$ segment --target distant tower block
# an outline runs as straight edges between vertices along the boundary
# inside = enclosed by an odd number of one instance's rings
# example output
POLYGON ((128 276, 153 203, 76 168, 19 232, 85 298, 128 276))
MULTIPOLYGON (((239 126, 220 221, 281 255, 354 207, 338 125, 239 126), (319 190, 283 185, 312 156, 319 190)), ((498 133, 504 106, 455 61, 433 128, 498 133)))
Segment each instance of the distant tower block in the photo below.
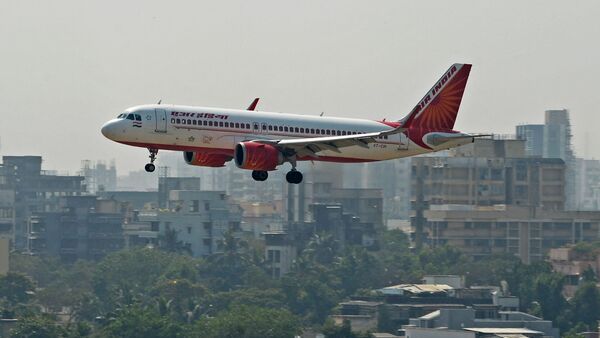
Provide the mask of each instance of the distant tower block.
POLYGON ((158 171, 159 177, 170 177, 170 167, 166 166, 160 166, 162 167, 158 167, 158 171))

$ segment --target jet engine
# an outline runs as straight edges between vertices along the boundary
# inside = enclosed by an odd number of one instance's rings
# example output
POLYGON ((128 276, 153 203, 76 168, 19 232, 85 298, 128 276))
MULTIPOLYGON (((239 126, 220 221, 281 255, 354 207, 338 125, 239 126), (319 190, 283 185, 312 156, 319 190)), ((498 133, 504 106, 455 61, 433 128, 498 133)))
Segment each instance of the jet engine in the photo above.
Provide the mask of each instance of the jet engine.
POLYGON ((227 161, 231 160, 231 156, 225 154, 213 153, 191 152, 183 152, 185 162, 190 165, 198 166, 213 167, 223 167, 227 161))
POLYGON ((236 145, 234 153, 234 159, 236 164, 239 168, 260 171, 269 171, 274 170, 279 165, 283 163, 283 155, 277 148, 272 145, 249 141, 247 142, 241 142, 236 145))

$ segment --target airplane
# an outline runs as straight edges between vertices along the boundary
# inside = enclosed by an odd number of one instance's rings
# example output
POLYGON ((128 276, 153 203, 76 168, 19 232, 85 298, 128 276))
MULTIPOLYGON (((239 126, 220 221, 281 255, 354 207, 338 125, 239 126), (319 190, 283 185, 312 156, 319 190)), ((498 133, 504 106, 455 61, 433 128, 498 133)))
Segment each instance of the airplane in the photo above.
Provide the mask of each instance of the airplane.
POLYGON ((252 178, 256 181, 266 181, 268 173, 284 163, 291 163, 291 169, 286 175, 287 183, 298 184, 304 179, 302 173, 296 169, 298 161, 322 161, 346 163, 370 162, 394 159, 449 149, 473 142, 475 138, 490 135, 473 135, 453 130, 455 122, 471 68, 470 64, 456 64, 452 65, 404 118, 396 121, 315 116, 256 111, 258 98, 245 110, 200 107, 158 104, 142 105, 129 108, 102 126, 101 133, 110 140, 130 146, 146 148, 150 151, 150 162, 145 165, 145 170, 152 173, 155 169, 154 162, 159 150, 182 151, 185 162, 190 165, 212 167, 222 167, 232 159, 240 169, 252 170, 252 178))

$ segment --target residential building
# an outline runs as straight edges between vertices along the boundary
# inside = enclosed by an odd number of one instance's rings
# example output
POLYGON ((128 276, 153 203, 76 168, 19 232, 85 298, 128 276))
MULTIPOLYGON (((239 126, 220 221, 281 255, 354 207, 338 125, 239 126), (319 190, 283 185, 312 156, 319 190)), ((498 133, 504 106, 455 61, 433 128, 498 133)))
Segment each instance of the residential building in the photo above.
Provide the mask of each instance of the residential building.
POLYGON ((478 139, 474 143, 458 148, 452 152, 453 157, 417 157, 412 159, 412 174, 411 201, 413 213, 411 223, 415 233, 415 246, 420 247, 423 243, 424 212, 435 205, 467 205, 490 206, 499 204, 538 207, 553 210, 562 210, 565 206, 565 165, 561 159, 550 159, 525 157, 524 140, 502 139, 478 139))
POLYGON ((563 293, 565 297, 570 298, 574 296, 582 280, 584 273, 589 269, 594 272, 596 279, 600 280, 600 248, 592 246, 586 247, 571 246, 550 249, 548 256, 548 260, 552 266, 553 270, 565 276, 565 284, 563 288, 563 293))
POLYGON ((119 250, 124 247, 122 224, 127 222, 131 217, 131 213, 127 204, 108 200, 100 200, 93 196, 73 196, 60 198, 58 211, 40 212, 33 212, 29 218, 28 245, 29 252, 36 255, 54 256, 59 257, 66 262, 74 262, 79 259, 88 259, 97 260, 109 253, 119 250))
POLYGON ((559 338, 559 330, 553 326, 552 322, 522 312, 506 311, 499 311, 497 318, 477 318, 475 309, 471 308, 457 309, 451 309, 443 308, 422 316, 410 319, 410 324, 402 326, 402 331, 407 338, 435 338, 439 337, 468 338, 513 337, 522 337, 539 338, 548 337, 559 338))
POLYGON ((0 190, 4 191, 0 208, 5 212, 4 217, 0 215, 0 220, 5 226, 10 219, 9 215, 12 211, 14 220, 12 227, 14 249, 23 250, 27 249, 28 226, 29 218, 33 212, 50 212, 59 210, 59 198, 67 196, 78 196, 85 193, 83 182, 84 178, 80 176, 55 175, 50 172, 41 170, 42 159, 40 156, 3 156, 3 163, 0 167, 0 190), (11 202, 12 196, 14 196, 14 202, 11 202), (14 195, 7 191, 12 191, 14 195))
POLYGON ((297 249, 296 245, 291 237, 288 233, 281 231, 268 231, 263 233, 265 241, 265 259, 272 278, 278 278, 291 271, 292 266, 297 256, 297 249))
POLYGON ((481 206, 467 205, 438 205, 424 211, 424 241, 431 246, 450 245, 475 258, 479 258, 498 253, 510 253, 520 257, 523 262, 527 263, 542 260, 551 248, 587 241, 594 241, 599 239, 600 231, 600 212, 586 211, 565 211, 540 208, 510 205, 481 206))
POLYGON ((158 208, 166 208, 170 197, 170 192, 176 190, 189 190, 189 191, 201 189, 201 183, 200 178, 196 177, 159 177, 158 184, 158 208))
MULTIPOLYGON (((242 210, 238 205, 230 201, 224 191, 175 190, 171 190, 169 194, 169 198, 165 209, 139 211, 131 226, 139 224, 146 224, 146 228, 140 225, 137 229, 144 231, 151 231, 158 232, 159 243, 168 231, 175 231, 176 241, 189 250, 194 257, 205 256, 221 251, 220 242, 223 238, 223 233, 229 230, 233 230, 236 237, 241 237, 241 229, 240 225, 242 210)), ((135 240, 139 241, 141 236, 136 236, 135 240)), ((145 238, 151 238, 147 232, 145 238)))
POLYGON ((377 290, 374 296, 355 297, 351 300, 340 303, 338 313, 331 316, 334 321, 339 324, 346 320, 350 321, 352 329, 358 331, 375 331, 383 320, 388 325, 398 328, 408 324, 411 318, 416 318, 441 309, 473 309, 475 318, 480 319, 499 319, 501 311, 517 311, 519 304, 519 299, 509 294, 505 287, 485 286, 473 286, 468 288, 464 286, 464 276, 444 276, 425 276, 422 281, 439 282, 446 281, 456 286, 444 284, 405 284, 390 286, 377 290))

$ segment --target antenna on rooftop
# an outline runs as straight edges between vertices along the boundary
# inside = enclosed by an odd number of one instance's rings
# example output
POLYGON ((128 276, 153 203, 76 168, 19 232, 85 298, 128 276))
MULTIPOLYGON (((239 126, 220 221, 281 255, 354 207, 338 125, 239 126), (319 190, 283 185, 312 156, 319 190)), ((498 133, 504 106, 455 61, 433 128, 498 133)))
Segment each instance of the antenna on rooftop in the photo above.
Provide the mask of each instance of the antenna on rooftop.
POLYGON ((156 103, 159 105, 161 104, 162 100, 163 99, 158 99, 160 100, 156 103))

